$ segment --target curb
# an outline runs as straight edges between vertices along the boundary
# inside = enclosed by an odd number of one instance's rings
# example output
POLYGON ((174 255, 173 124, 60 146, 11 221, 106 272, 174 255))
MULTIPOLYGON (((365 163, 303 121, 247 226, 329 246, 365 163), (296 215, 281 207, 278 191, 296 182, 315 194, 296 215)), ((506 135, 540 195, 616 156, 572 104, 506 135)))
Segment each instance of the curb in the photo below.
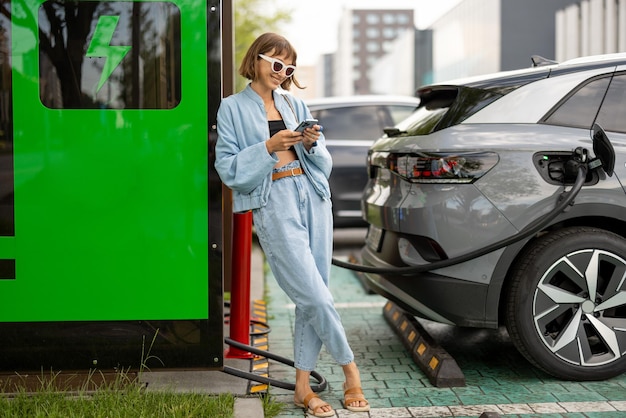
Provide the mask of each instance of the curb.
POLYGON ((254 417, 262 418, 264 417, 263 406, 260 398, 256 397, 252 398, 246 398, 236 397, 234 405, 234 418, 250 418, 254 417))

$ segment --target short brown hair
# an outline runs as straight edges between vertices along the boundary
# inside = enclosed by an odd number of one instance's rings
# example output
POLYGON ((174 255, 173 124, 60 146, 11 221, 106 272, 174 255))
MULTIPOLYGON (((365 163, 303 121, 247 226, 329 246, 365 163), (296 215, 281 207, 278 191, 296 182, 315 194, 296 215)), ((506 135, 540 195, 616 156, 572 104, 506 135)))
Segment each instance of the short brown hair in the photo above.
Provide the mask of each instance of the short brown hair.
MULTIPOLYGON (((265 54, 272 52, 276 55, 285 55, 292 60, 293 65, 296 65, 297 55, 296 51, 286 38, 275 33, 264 33, 255 40, 249 48, 244 57, 239 69, 239 74, 249 80, 254 81, 256 77, 256 62, 260 59, 258 54, 265 54)), ((303 88, 296 79, 295 74, 290 77, 286 78, 281 85, 282 89, 289 90, 292 83, 299 88, 303 88)))

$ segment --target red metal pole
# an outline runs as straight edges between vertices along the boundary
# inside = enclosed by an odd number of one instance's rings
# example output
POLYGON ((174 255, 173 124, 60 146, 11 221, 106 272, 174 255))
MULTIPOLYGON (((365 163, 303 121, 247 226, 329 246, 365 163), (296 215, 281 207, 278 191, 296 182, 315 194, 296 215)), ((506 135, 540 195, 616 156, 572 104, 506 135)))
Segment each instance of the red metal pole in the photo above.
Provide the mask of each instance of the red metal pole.
MULTIPOLYGON (((230 312, 230 338, 233 340, 243 344, 250 345, 250 281, 252 238, 252 212, 249 211, 242 214, 233 214, 232 267, 231 295, 230 312)), ((234 347, 230 347, 225 355, 229 358, 254 358, 253 354, 234 347)))

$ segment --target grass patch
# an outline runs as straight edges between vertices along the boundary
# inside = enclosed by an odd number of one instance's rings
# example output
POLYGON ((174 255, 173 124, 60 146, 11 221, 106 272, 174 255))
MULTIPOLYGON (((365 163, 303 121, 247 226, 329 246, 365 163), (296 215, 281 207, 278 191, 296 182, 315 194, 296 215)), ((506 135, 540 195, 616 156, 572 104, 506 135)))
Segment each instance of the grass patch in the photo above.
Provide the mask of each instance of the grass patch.
MULTIPOLYGON (((234 414, 235 395, 229 394, 219 394, 179 393, 172 390, 154 391, 147 391, 135 373, 120 371, 110 374, 91 370, 87 375, 52 373, 48 375, 42 372, 39 376, 27 376, 13 375, 8 378, 0 376, 0 418, 7 418, 176 418, 232 418, 234 414)), ((273 418, 283 410, 284 405, 272 399, 270 395, 260 396, 265 418, 273 418)))
MULTIPOLYGON (((5 418, 159 418, 233 418, 235 398, 232 394, 209 395, 204 394, 146 391, 137 385, 127 383, 121 389, 116 382, 90 391, 60 391, 53 389, 53 385, 44 385, 35 392, 23 391, 0 397, 0 417, 5 418)), ((275 401, 268 395, 260 397, 265 418, 275 418, 284 408, 283 404, 275 401)))
POLYGON ((264 412, 264 418, 272 418, 278 415, 284 408, 284 404, 277 402, 271 398, 269 394, 261 398, 264 412))
POLYGON ((111 391, 104 390, 99 390, 93 394, 68 396, 62 393, 46 392, 34 394, 21 393, 12 398, 0 398, 0 415, 4 418, 20 418, 25 417, 40 418, 76 418, 103 417, 114 418, 167 417, 178 418, 203 417, 232 418, 234 409, 234 397, 229 394, 214 396, 195 394, 161 393, 142 393, 137 390, 111 391))
POLYGON ((60 387, 59 374, 53 374, 49 377, 43 376, 39 378, 40 383, 34 391, 14 384, 10 394, 0 397, 0 415, 4 418, 20 418, 24 417, 37 418, 86 418, 95 417, 120 418, 163 417, 182 418, 203 417, 232 418, 234 411, 234 396, 230 394, 217 395, 165 392, 148 392, 134 379, 129 378, 125 372, 120 372, 113 381, 101 383, 97 388, 93 389, 96 374, 90 373, 78 389, 67 387, 63 391, 60 387))

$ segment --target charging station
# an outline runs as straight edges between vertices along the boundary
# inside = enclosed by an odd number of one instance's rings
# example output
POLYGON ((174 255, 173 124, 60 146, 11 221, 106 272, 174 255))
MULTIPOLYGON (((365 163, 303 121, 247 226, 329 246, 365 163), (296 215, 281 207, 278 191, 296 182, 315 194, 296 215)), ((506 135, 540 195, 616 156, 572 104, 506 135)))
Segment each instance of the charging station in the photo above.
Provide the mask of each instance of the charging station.
POLYGON ((1 3, 5 13, 0 14, 0 337, 0 371, 11 373, 18 371, 161 368, 222 369, 223 361, 222 193, 209 174, 209 136, 214 134, 215 117, 221 96, 221 30, 233 22, 222 22, 220 0, 122 1, 65 2, 60 0, 10 1, 1 3))

